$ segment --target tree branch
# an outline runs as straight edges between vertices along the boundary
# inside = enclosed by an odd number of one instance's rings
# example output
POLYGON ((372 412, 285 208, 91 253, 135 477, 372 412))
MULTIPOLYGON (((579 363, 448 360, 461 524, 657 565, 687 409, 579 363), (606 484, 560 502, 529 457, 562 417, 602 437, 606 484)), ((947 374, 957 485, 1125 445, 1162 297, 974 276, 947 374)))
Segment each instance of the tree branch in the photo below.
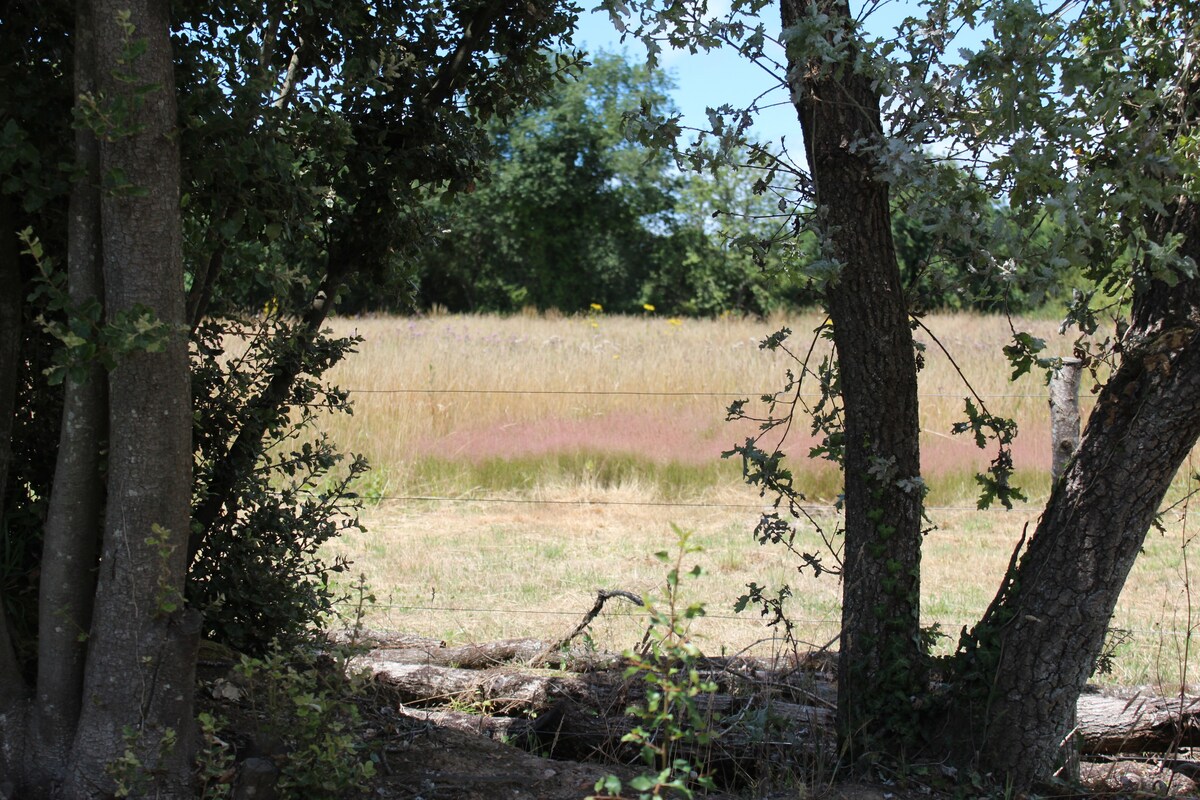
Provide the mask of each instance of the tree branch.
POLYGON ((477 11, 463 26, 463 35, 453 53, 444 63, 432 87, 426 96, 431 105, 439 105, 447 101, 458 88, 472 56, 476 51, 485 32, 489 30, 506 4, 504 0, 490 0, 477 11))

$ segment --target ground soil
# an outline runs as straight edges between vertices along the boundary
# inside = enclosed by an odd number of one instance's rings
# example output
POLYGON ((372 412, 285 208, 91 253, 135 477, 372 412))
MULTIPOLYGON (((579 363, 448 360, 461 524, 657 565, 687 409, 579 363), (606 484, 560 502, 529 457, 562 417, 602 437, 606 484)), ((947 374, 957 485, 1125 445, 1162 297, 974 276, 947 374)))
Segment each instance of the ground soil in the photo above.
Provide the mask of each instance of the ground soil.
MULTIPOLYGON (((637 771, 625 766, 559 761, 541 758, 499 742, 455 731, 431 728, 415 731, 386 750, 386 766, 376 785, 377 796, 397 800, 581 800, 593 793, 595 782, 609 773, 630 776, 637 771)), ((1196 782, 1150 761, 1118 761, 1082 765, 1086 796, 1109 797, 1199 797, 1196 782)), ((927 800, 938 797, 964 797, 963 788, 924 785, 918 780, 909 784, 824 781, 816 784, 750 788, 743 795, 713 794, 709 798, 755 798, 759 800, 796 800, 818 798, 826 800, 927 800)), ((965 796, 979 793, 966 788, 965 796)))
POLYGON ((500 742, 456 731, 430 727, 415 731, 386 748, 383 768, 377 785, 378 796, 400 800, 496 800, 503 798, 514 800, 581 800, 591 794, 597 781, 614 771, 613 766, 544 759, 500 742))
MULTIPOLYGON (((358 684, 352 692, 341 678, 325 685, 358 707, 359 715, 352 727, 361 752, 373 754, 378 769, 367 796, 389 800, 580 800, 594 794, 597 781, 610 774, 625 781, 645 771, 640 764, 565 761, 544 758, 498 740, 422 722, 400 713, 391 691, 374 683, 358 684)), ((772 779, 706 795, 711 800, 923 800, 991 795, 972 785, 955 784, 952 774, 929 764, 905 778, 870 783, 838 781, 828 774, 802 775, 783 768, 772 779)), ((248 758, 267 759, 280 763, 289 759, 288 746, 279 740, 286 737, 287 725, 263 718, 264 707, 251 699, 264 688, 237 676, 223 657, 201 670, 199 709, 213 713, 225 721, 221 736, 233 746, 239 765, 248 758), (277 732, 274 737, 261 734, 264 728, 277 732)), ((1200 778, 1200 762, 1186 752, 1176 756, 1171 770, 1149 755, 1083 764, 1084 791, 1062 796, 1087 797, 1200 797, 1195 778, 1200 778)), ((237 785, 240 768, 221 780, 237 785)), ((321 671, 329 677, 340 673, 327 662, 321 671)))

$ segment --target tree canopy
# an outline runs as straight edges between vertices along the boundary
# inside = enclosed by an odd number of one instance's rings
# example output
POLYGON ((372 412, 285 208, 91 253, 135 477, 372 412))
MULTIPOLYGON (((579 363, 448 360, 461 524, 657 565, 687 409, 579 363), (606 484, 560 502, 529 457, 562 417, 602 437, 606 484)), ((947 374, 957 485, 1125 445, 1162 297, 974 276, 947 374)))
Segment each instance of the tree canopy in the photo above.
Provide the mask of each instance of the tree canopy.
MULTIPOLYGON (((597 304, 612 312, 640 313, 647 303, 665 313, 717 314, 724 312, 763 313, 782 304, 803 302, 803 292, 777 260, 752 258, 728 242, 735 237, 768 239, 779 226, 773 201, 746 191, 731 175, 696 175, 679 169, 672 153, 647 148, 625 135, 626 119, 644 109, 660 114, 675 113, 669 97, 673 85, 665 73, 633 65, 625 55, 602 53, 591 56, 589 66, 558 84, 541 105, 529 107, 510 122, 488 126, 494 150, 489 178, 454 202, 435 206, 437 245, 420 254, 416 298, 419 308, 510 312, 526 307, 576 312, 597 304)), ((372 302, 394 307, 396 292, 372 302)))
POLYGON ((17 3, 0 23, 0 287, 0 509, 6 557, 0 567, 0 772, 22 797, 187 796, 193 746, 190 683, 200 631, 252 651, 315 623, 329 606, 328 566, 315 555, 319 544, 347 524, 340 498, 346 479, 329 475, 341 458, 325 441, 300 435, 314 408, 346 409, 345 396, 320 379, 355 343, 321 334, 322 323, 348 285, 409 268, 403 258, 424 239, 429 196, 470 190, 486 168, 488 121, 513 115, 580 61, 567 47, 577 11, 570 3, 509 9, 493 2, 371 4, 107 3, 87 3, 17 3))

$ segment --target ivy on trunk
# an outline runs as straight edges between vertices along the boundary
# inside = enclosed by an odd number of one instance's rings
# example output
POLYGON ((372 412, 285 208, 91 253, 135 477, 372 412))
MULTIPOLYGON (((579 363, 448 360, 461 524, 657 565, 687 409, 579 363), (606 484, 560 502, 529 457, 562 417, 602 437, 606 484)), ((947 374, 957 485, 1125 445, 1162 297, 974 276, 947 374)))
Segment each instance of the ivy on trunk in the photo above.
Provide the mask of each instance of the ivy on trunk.
MULTIPOLYGON (((920 482, 918 399, 914 343, 892 235, 888 184, 878 177, 876 161, 868 148, 855 149, 850 142, 874 142, 882 135, 878 92, 867 75, 810 57, 802 47, 788 47, 788 78, 802 130, 811 180, 814 225, 834 268, 822 296, 832 322, 844 412, 845 516, 842 619, 839 658, 838 730, 843 751, 853 760, 872 751, 901 752, 917 731, 915 698, 925 690, 926 668, 920 634, 920 565, 923 506, 920 482)), ((849 41, 852 19, 847 1, 831 0, 813 5, 802 0, 781 0, 783 29, 792 30, 815 13, 833 20, 823 34, 829 41, 849 41)), ((852 46, 843 53, 846 64, 856 57, 852 46)))

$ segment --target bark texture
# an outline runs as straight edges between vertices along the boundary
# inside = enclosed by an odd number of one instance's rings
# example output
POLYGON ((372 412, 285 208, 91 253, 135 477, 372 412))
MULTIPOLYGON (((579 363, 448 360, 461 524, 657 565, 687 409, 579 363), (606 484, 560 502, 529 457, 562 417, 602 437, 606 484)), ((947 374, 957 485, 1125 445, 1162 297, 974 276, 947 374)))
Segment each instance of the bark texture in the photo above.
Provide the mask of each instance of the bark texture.
POLYGON ((1061 368, 1055 372, 1049 383, 1052 451, 1051 481, 1056 482, 1062 475, 1079 444, 1081 418, 1079 406, 1079 388, 1082 375, 1082 364, 1079 359, 1069 358, 1063 360, 1061 368))
MULTIPOLYGON (((63 415, 52 490, 44 532, 39 595, 38 666, 30 745, 29 774, 38 791, 48 792, 63 779, 81 707, 86 648, 84 636, 90 628, 95 586, 95 567, 101 533, 103 504, 102 451, 107 425, 105 374, 98 360, 94 360, 82 374, 69 374, 64 381, 63 415)), ((102 299, 99 145, 93 133, 82 127, 75 134, 76 163, 81 176, 72 188, 68 214, 68 294, 76 310, 102 299)), ((94 39, 88 2, 79 2, 77 9, 75 33, 75 95, 94 93, 94 39)))
MULTIPOLYGON (((820 226, 841 269, 824 293, 833 326, 845 412, 845 548, 843 562, 843 612, 839 667, 838 727, 843 746, 853 759, 870 748, 898 752, 915 729, 911 699, 925 685, 919 641, 919 585, 922 495, 912 482, 920 476, 918 404, 914 348, 891 229, 887 184, 876 178, 876 163, 868 145, 880 136, 879 98, 868 77, 854 73, 852 44, 840 65, 822 64, 792 44, 788 51, 788 79, 801 124, 820 226)), ((852 42, 850 10, 844 0, 781 0, 784 30, 813 13, 828 14, 852 42)))
POLYGON ((124 777, 132 796, 189 797, 194 670, 200 620, 182 606, 191 492, 190 401, 184 305, 179 198, 179 155, 175 132, 176 116, 167 1, 163 0, 96 0, 94 7, 97 88, 113 103, 119 127, 105 138, 100 149, 101 175, 123 177, 124 186, 106 187, 101 203, 103 265, 107 322, 120 325, 153 318, 157 330, 154 347, 136 346, 120 356, 109 376, 110 397, 107 505, 94 614, 89 640, 82 709, 64 794, 67 799, 112 796, 116 787, 111 770, 129 749, 137 761, 124 777), (130 58, 133 47, 144 51, 130 58))
MULTIPOLYGON (((979 732, 974 744, 982 766, 1025 787, 1048 776, 1069 760, 1075 745, 1075 705, 1099 655, 1118 596, 1174 475, 1200 436, 1200 281, 1191 278, 1170 286, 1157 280, 1136 295, 1129 330, 1123 339, 1121 364, 1099 396, 1075 456, 1051 496, 1041 520, 1015 572, 974 634, 980 648, 996 657, 995 671, 984 669, 973 723, 956 727, 979 732)), ((1173 232, 1184 236, 1183 254, 1200 262, 1200 214, 1196 205, 1183 199, 1155 233, 1173 232)))
MULTIPOLYGON (((7 198, 0 194, 0 518, 4 513, 7 482, 12 453, 11 440, 21 340, 21 302, 24 295, 19 268, 19 246, 13 217, 7 198)), ((5 776, 14 774, 21 757, 20 743, 23 739, 26 686, 13 648, 4 604, 0 601, 0 785, 5 776)))

